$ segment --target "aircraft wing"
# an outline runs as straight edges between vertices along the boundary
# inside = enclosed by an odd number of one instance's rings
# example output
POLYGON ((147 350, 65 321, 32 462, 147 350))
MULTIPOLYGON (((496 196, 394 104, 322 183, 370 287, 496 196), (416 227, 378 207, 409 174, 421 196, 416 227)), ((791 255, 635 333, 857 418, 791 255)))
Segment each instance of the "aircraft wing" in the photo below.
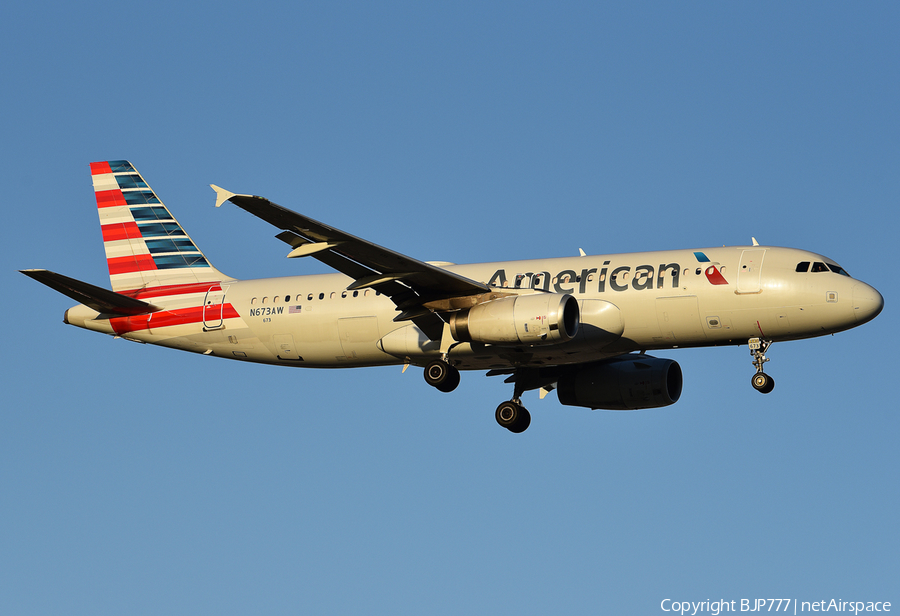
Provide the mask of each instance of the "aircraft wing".
POLYGON ((396 320, 412 320, 433 339, 440 339, 440 332, 443 328, 443 320, 423 305, 429 302, 490 293, 490 287, 481 283, 407 256, 352 235, 276 204, 262 197, 235 194, 211 184, 217 195, 216 207, 228 201, 282 230, 276 237, 294 247, 287 257, 310 256, 355 279, 348 290, 370 287, 391 298, 401 311, 396 320))

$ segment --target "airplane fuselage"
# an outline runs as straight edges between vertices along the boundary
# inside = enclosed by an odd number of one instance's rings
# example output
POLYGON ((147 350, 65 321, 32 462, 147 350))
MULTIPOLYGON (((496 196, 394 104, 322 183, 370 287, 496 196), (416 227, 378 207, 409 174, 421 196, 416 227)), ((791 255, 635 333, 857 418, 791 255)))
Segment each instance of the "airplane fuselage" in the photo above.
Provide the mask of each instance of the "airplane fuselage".
MULTIPOLYGON (((742 246, 445 266, 448 270, 487 284, 499 291, 567 293, 579 300, 602 301, 616 307, 622 333, 598 345, 593 339, 575 339, 565 344, 536 346, 525 352, 503 346, 464 342, 455 346, 449 354, 459 369, 485 369, 510 366, 510 355, 517 365, 573 364, 640 350, 743 344, 755 336, 775 341, 799 339, 847 330, 873 317, 881 296, 865 283, 814 264, 835 264, 828 258, 806 251, 780 247, 742 246), (797 272, 799 263, 807 263, 807 271, 797 272)), ((422 366, 440 354, 440 345, 427 339, 410 321, 395 322, 397 306, 372 289, 346 290, 353 280, 342 273, 183 285, 167 297, 163 287, 150 287, 134 296, 162 305, 166 310, 148 315, 105 319, 85 306, 69 309, 66 322, 134 340, 233 359, 283 365, 327 368, 411 363, 422 366)))

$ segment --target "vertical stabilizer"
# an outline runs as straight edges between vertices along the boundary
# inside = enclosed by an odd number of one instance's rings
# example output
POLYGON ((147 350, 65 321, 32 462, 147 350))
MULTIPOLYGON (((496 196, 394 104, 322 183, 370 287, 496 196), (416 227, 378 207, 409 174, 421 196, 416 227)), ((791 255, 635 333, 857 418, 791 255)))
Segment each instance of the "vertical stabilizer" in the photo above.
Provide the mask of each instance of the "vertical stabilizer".
POLYGON ((221 281, 231 279, 214 268, 138 172, 128 161, 119 160, 90 163, 91 171, 112 287, 117 292, 150 287, 221 281))

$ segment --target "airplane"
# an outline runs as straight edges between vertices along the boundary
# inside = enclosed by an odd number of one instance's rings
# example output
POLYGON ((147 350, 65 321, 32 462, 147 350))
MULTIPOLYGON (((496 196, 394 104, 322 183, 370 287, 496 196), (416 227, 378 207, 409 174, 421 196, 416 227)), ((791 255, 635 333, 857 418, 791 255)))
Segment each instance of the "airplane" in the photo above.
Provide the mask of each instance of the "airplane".
POLYGON ((554 389, 561 404, 594 409, 627 410, 663 407, 679 400, 684 378, 676 361, 650 356, 647 352, 689 347, 748 345, 755 370, 750 384, 761 393, 772 392, 775 380, 763 369, 772 343, 834 334, 869 322, 883 310, 883 296, 873 287, 855 279, 830 258, 806 250, 760 245, 754 238, 752 245, 589 256, 579 249, 580 256, 461 265, 445 262, 424 262, 380 246, 256 196, 233 193, 214 185, 217 207, 231 203, 281 230, 276 237, 289 246, 288 258, 312 257, 339 273, 245 280, 229 277, 214 267, 131 163, 119 160, 90 163, 112 291, 41 268, 19 271, 80 303, 65 312, 64 323, 128 340, 236 360, 295 367, 332 368, 396 365, 424 367, 424 380, 440 392, 452 392, 460 382, 460 370, 482 370, 513 385, 513 396, 496 407, 495 421, 514 434, 529 427, 532 417, 520 400, 524 391, 539 390, 541 398, 554 389))

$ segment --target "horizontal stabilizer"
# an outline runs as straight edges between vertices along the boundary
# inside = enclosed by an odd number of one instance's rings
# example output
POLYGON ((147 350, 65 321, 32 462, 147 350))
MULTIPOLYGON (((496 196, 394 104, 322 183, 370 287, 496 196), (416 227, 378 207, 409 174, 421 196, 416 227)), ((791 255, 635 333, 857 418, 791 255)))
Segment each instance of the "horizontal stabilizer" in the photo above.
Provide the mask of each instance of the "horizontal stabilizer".
POLYGON ((151 313, 161 309, 152 304, 120 294, 110 290, 99 287, 44 269, 33 269, 29 270, 20 270, 20 272, 49 287, 103 314, 114 314, 128 316, 151 313))

